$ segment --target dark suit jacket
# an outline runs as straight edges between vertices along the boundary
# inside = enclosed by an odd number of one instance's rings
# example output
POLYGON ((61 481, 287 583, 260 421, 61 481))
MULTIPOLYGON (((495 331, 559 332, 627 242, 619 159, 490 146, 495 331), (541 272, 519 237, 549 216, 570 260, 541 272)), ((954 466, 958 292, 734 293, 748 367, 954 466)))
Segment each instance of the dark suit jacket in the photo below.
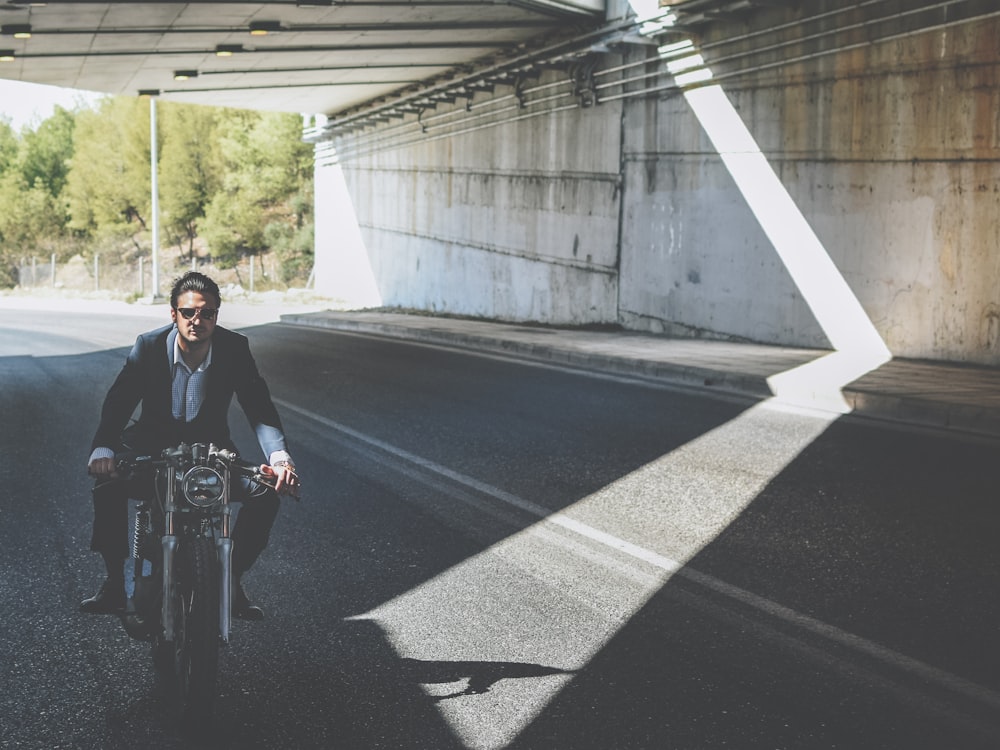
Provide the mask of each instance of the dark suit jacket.
POLYGON ((141 412, 136 425, 129 429, 128 449, 151 453, 183 442, 203 442, 233 449, 227 417, 234 392, 256 434, 265 459, 277 450, 287 450, 281 423, 266 384, 259 373, 245 336, 217 326, 212 337, 212 364, 207 368, 204 401, 196 418, 190 422, 176 421, 172 414, 172 368, 176 328, 171 325, 139 335, 104 402, 100 422, 91 446, 119 449, 124 445, 122 435, 136 407, 141 403, 141 412))

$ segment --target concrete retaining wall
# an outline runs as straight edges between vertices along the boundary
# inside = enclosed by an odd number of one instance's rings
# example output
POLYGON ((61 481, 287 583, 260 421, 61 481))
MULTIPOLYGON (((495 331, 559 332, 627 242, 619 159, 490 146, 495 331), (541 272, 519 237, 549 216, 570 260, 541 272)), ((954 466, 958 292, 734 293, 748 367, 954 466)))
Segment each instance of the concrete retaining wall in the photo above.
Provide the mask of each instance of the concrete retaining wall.
POLYGON ((620 148, 614 107, 553 113, 518 121, 508 112, 489 119, 487 127, 471 133, 381 151, 344 162, 344 172, 384 304, 512 320, 529 320, 549 323, 612 322, 617 319, 617 274, 620 148), (608 122, 616 125, 608 138, 608 122))
MULTIPOLYGON (((512 112, 462 134, 394 146, 345 157, 342 166, 383 304, 498 318, 568 324, 619 322, 628 327, 684 335, 739 338, 766 343, 820 347, 828 345, 808 306, 683 96, 675 95, 622 100, 524 118, 512 112)), ((724 65, 713 71, 778 176, 895 356, 1000 364, 1000 168, 999 22, 990 20, 917 34, 733 77, 724 65)))

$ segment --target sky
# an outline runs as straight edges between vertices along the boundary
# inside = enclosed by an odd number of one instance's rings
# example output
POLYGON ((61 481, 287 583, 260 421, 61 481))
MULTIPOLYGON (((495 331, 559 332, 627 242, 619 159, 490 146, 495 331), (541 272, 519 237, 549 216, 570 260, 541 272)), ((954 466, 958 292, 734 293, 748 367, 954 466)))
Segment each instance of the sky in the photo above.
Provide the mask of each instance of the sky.
POLYGON ((81 101, 92 103, 102 96, 92 92, 0 79, 0 118, 7 118, 16 132, 26 125, 36 125, 49 117, 57 104, 71 110, 81 101))

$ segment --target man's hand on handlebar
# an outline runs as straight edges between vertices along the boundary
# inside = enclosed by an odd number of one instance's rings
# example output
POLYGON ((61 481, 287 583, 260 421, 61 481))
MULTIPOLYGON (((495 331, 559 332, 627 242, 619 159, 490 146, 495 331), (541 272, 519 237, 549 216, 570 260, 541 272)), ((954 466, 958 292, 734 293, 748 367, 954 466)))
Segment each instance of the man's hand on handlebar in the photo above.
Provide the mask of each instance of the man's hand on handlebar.
MULTIPOLYGON (((273 487, 280 494, 287 494, 292 496, 298 498, 301 486, 299 478, 291 464, 281 463, 275 466, 271 466, 263 463, 260 468, 261 474, 273 481, 273 487)), ((271 480, 267 483, 271 484, 271 480)))
POLYGON ((88 464, 88 473, 92 476, 103 478, 109 477, 114 478, 118 476, 115 460, 114 458, 96 458, 88 464))

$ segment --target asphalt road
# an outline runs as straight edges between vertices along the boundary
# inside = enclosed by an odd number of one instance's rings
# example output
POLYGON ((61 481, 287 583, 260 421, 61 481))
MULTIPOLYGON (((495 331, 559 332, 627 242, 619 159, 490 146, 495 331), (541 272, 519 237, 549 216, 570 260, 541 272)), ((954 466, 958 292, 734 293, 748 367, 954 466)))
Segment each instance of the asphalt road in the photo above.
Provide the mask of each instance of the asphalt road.
MULTIPOLYGON (((0 745, 5 748, 568 748, 995 748, 1000 746, 1000 515, 996 444, 843 422, 827 417, 448 350, 275 324, 244 328, 284 418, 305 486, 302 502, 285 504, 265 554, 245 582, 268 616, 260 623, 239 623, 223 662, 217 729, 199 745, 177 731, 155 682, 146 644, 130 641, 114 617, 78 615, 77 604, 101 582, 101 561, 87 550, 91 513, 84 464, 102 398, 135 334, 156 321, 89 309, 79 314, 0 310, 0 404, 3 492, 0 511, 0 745)), ((231 418, 245 455, 255 451, 240 413, 231 418)))

